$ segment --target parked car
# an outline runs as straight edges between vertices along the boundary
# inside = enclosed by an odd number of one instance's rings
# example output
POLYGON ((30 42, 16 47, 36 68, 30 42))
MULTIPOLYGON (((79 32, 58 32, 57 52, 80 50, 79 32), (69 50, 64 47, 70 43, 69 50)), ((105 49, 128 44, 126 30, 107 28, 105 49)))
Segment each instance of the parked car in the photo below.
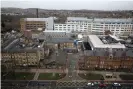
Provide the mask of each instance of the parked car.
POLYGON ((116 87, 120 87, 122 85, 119 83, 113 83, 113 86, 116 87))
POLYGON ((100 82, 94 82, 94 84, 100 84, 100 82))
POLYGON ((102 83, 98 85, 100 86, 98 87, 106 87, 106 84, 102 83))
POLYGON ((91 82, 87 83, 87 86, 94 86, 94 83, 89 83, 91 82))

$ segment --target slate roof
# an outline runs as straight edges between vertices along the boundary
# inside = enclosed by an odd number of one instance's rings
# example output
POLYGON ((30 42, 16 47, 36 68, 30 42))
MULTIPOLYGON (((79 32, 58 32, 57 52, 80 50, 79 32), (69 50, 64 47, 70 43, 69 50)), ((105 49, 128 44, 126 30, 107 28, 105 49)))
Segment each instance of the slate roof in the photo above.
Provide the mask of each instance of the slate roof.
MULTIPOLYGON (((126 51, 122 50, 112 50, 114 54, 115 57, 124 57, 124 55, 131 57, 133 57, 133 49, 127 49, 126 51), (124 54, 125 53, 127 54, 124 54)), ((85 50, 85 51, 86 56, 102 56, 100 57, 104 56, 107 56, 108 55, 108 51, 104 50, 96 50, 96 52, 93 50, 85 50), (95 55, 94 54, 95 52, 95 55)))

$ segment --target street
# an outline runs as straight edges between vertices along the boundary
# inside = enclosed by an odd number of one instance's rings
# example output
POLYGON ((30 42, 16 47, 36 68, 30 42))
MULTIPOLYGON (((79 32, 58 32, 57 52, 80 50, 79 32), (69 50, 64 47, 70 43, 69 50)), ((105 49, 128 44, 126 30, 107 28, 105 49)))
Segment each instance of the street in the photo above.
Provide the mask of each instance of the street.
POLYGON ((1 84, 1 89, 133 89, 133 83, 125 83, 121 84, 121 87, 113 87, 112 84, 106 84, 107 86, 108 87, 100 88, 99 85, 94 85, 93 87, 87 86, 87 82, 79 82, 81 81, 77 82, 63 82, 62 80, 62 84, 60 81, 60 85, 58 82, 54 81, 10 81, 6 80, 8 81, 2 81, 1 84))

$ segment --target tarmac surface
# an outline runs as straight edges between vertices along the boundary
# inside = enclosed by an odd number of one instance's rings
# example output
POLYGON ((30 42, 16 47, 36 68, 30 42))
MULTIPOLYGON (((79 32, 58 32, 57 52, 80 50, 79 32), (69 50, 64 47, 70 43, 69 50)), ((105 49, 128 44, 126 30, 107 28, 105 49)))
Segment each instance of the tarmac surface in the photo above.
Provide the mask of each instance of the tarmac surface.
POLYGON ((108 84, 106 84, 107 86, 103 88, 99 87, 99 86, 98 84, 92 87, 91 86, 87 86, 87 82, 68 82, 64 83, 64 81, 62 84, 58 84, 58 82, 54 81, 2 81, 1 84, 1 89, 133 89, 133 82, 131 83, 121 83, 121 87, 114 87, 113 88, 112 83, 108 84))

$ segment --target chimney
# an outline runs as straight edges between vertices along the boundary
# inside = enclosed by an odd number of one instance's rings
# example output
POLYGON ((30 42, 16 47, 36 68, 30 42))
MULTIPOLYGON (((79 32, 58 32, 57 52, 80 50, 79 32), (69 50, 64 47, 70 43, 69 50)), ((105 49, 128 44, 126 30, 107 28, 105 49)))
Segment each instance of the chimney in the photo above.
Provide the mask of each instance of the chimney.
POLYGON ((36 11, 37 19, 38 17, 38 9, 37 7, 36 11))

